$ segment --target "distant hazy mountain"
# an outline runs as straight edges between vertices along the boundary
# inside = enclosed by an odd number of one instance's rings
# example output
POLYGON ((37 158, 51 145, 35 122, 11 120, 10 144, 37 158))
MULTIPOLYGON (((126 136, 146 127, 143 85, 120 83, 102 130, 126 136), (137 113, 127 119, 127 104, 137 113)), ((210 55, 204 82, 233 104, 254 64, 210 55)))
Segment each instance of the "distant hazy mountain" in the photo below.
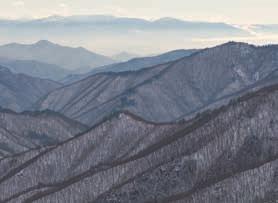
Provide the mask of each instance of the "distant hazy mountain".
POLYGON ((278 24, 271 24, 269 25, 255 25, 251 26, 251 28, 250 29, 257 33, 266 34, 270 35, 271 34, 278 34, 278 24))
POLYGON ((45 112, 34 112, 16 113, 9 110, 5 110, 0 108, 0 157, 13 155, 22 152, 39 147, 57 144, 63 141, 71 138, 79 133, 85 131, 87 127, 56 113, 47 111, 45 112))
POLYGON ((223 23, 200 22, 188 21, 181 20, 173 18, 167 17, 152 21, 147 20, 138 18, 119 17, 103 15, 97 15, 85 16, 79 15, 81 16, 70 16, 66 17, 60 16, 52 16, 45 18, 35 20, 23 21, 14 21, 14 24, 33 25, 33 26, 46 25, 74 25, 72 26, 79 25, 86 25, 102 27, 107 27, 113 25, 112 29, 131 28, 156 29, 172 28, 183 29, 187 28, 190 29, 196 29, 202 27, 202 28, 213 29, 226 32, 229 31, 234 32, 231 34, 241 34, 245 32, 230 25, 223 23))
POLYGON ((190 203, 203 202, 223 203, 252 202, 276 202, 278 198, 277 192, 278 184, 277 178, 278 168, 278 136, 277 132, 278 126, 278 84, 244 96, 228 105, 214 111, 201 114, 196 118, 186 122, 162 124, 149 123, 129 113, 123 113, 110 117, 90 130, 70 140, 49 148, 42 148, 4 159, 0 160, 0 180, 1 202, 76 202, 121 203, 132 202, 136 203, 147 202, 158 202, 162 203, 175 202, 186 202, 190 203))
POLYGON ((33 44, 18 44, 14 43, 0 46, 0 57, 11 58, 9 59, 26 60, 34 60, 62 67, 69 70, 74 70, 86 67, 91 68, 109 64, 114 63, 115 61, 107 57, 93 53, 85 49, 80 47, 76 48, 67 47, 58 45, 45 40, 43 40, 33 44))
POLYGON ((0 65, 4 66, 10 69, 12 72, 17 73, 22 73, 30 76, 42 78, 55 80, 57 81, 65 77, 71 73, 70 71, 62 68, 58 66, 41 62, 33 60, 15 60, 11 59, 3 58, 0 57, 0 65))
POLYGON ((0 66, 0 90, 1 94, 0 99, 0 106, 4 108, 8 108, 17 111, 21 111, 29 109, 35 103, 40 99, 51 91, 61 86, 59 83, 49 80, 42 79, 36 78, 22 74, 17 74, 13 73, 7 68, 0 66))
MULTIPOLYGON (((179 49, 183 47, 190 47, 199 48, 201 43, 204 46, 211 46, 210 42, 212 37, 214 39, 221 38, 244 37, 251 36, 250 33, 235 26, 224 23, 198 22, 180 20, 172 18, 164 18, 152 21, 143 19, 107 16, 97 15, 99 16, 72 16, 68 17, 54 16, 48 18, 33 20, 6 21, 4 20, 0 21, 0 27, 1 39, 9 39, 9 42, 29 42, 33 40, 47 39, 59 43, 66 43, 70 46, 81 46, 89 48, 91 50, 99 50, 103 53, 120 52, 124 50, 145 55, 152 53, 162 52, 166 50, 172 50, 179 49)), ((67 60, 71 60, 70 56, 67 60)), ((62 64, 54 64, 62 66, 62 64)))
POLYGON ((191 50, 176 50, 161 54, 161 55, 146 57, 135 58, 130 60, 126 62, 108 65, 106 66, 93 69, 89 74, 92 74, 104 72, 119 72, 130 71, 134 71, 153 66, 160 64, 166 63, 172 61, 188 56, 189 56, 198 51, 199 50, 193 49, 191 50))
POLYGON ((165 53, 160 55, 149 57, 134 58, 126 62, 118 63, 113 64, 93 69, 93 70, 88 73, 84 74, 75 74, 69 75, 61 81, 61 82, 65 84, 69 84, 85 78, 95 74, 97 73, 114 72, 134 71, 146 68, 160 64, 166 63, 172 61, 188 56, 198 51, 199 50, 192 49, 194 50, 176 50, 165 53))
POLYGON ((115 59, 113 60, 124 62, 130 60, 134 58, 139 58, 139 55, 134 54, 126 52, 121 52, 121 53, 111 56, 111 58, 115 59))
POLYGON ((90 125, 94 124, 113 112, 127 110, 149 121, 164 122, 175 120, 183 116, 188 115, 217 101, 234 95, 251 87, 273 74, 277 70, 278 64, 278 50, 277 46, 262 47, 257 47, 247 44, 231 42, 214 48, 204 50, 182 59, 135 72, 99 74, 93 76, 51 92, 40 104, 40 109, 51 109, 62 113, 69 117, 90 125))

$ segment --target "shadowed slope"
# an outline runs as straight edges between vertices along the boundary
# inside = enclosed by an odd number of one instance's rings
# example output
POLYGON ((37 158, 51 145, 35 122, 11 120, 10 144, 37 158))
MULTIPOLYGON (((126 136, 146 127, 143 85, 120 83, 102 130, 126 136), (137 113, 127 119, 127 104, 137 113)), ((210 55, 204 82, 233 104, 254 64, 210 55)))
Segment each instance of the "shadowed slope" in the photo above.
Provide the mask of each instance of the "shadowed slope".
POLYGON ((64 84, 70 84, 77 81, 88 77, 98 73, 105 73, 109 72, 113 73, 129 71, 134 71, 143 69, 158 65, 159 64, 167 63, 184 57, 189 56, 198 51, 199 50, 173 50, 175 51, 168 52, 160 55, 149 57, 145 57, 135 58, 130 60, 126 62, 118 63, 113 64, 97 68, 94 69, 88 73, 84 74, 70 75, 62 80, 60 81, 64 84))
POLYGON ((32 112, 16 113, 12 111, 3 109, 0 108, 0 156, 5 156, 14 154, 22 152, 30 149, 50 145, 56 144, 60 142, 68 139, 80 133, 85 131, 87 127, 75 121, 73 121, 59 114, 52 112, 48 111, 42 112, 32 112))
POLYGON ((277 200, 277 179, 278 165, 277 134, 278 86, 274 85, 244 96, 228 105, 216 110, 202 114, 191 121, 172 124, 160 124, 150 123, 126 113, 121 113, 102 122, 97 126, 85 133, 53 147, 30 151, 20 155, 0 160, 0 187, 2 202, 131 202, 171 202, 175 201, 188 202, 236 202, 273 201, 277 200))
POLYGON ((55 89, 62 86, 58 83, 50 80, 36 78, 22 74, 17 74, 13 73, 7 68, 0 66, 0 90, 1 94, 0 101, 0 106, 11 109, 15 111, 22 111, 30 109, 32 105, 44 96, 55 89))
POLYGON ((240 91, 245 90, 270 76, 278 68, 278 51, 277 46, 261 47, 257 47, 242 43, 235 43, 231 42, 211 49, 207 49, 176 61, 135 72, 131 72, 98 74, 75 83, 64 87, 50 93, 45 99, 40 102, 40 109, 50 109, 63 113, 69 117, 90 125, 93 125, 103 118, 116 111, 128 110, 134 114, 138 115, 146 120, 158 122, 167 122, 172 121, 224 98, 231 97, 240 91))
POLYGON ((49 79, 57 81, 63 78, 71 73, 71 72, 58 66, 37 61, 33 60, 16 60, 4 58, 0 57, 0 63, 1 65, 6 67, 10 70, 15 73, 20 73, 35 77, 46 79, 49 79))

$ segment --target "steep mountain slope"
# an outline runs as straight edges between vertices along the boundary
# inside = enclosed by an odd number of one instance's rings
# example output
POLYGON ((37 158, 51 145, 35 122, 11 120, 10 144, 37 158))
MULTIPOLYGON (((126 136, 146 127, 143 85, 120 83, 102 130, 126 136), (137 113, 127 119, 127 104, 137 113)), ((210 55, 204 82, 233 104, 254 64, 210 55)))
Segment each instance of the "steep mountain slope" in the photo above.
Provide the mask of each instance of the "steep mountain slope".
POLYGON ((61 86, 59 83, 53 81, 42 79, 36 78, 22 74, 14 74, 7 68, 0 66, 0 90, 1 94, 0 101, 0 105, 4 108, 8 108, 17 111, 21 111, 29 109, 30 107, 40 99, 51 91, 61 86))
POLYGON ((49 79, 57 81, 60 80, 65 77, 71 73, 69 70, 67 70, 55 65, 49 64, 44 63, 33 60, 15 60, 11 59, 3 58, 0 57, 0 65, 9 68, 12 72, 25 74, 30 76, 35 77, 46 79, 49 79))
POLYGON ((81 80, 90 76, 98 73, 115 72, 134 71, 142 69, 151 67, 156 65, 165 63, 179 59, 184 57, 189 56, 198 51, 199 50, 173 50, 175 51, 168 52, 160 55, 149 57, 134 58, 126 62, 118 63, 105 66, 93 69, 93 70, 88 73, 84 74, 70 75, 60 81, 64 84, 69 84, 81 80))
POLYGON ((0 160, 0 180, 1 202, 113 202, 213 202, 217 203, 256 202, 274 202, 278 200, 277 192, 278 184, 277 176, 278 172, 278 138, 277 134, 278 126, 278 85, 276 84, 245 96, 219 109, 204 113, 189 121, 172 124, 158 124, 146 122, 128 113, 121 113, 106 120, 87 132, 58 145, 30 151, 26 153, 0 160))
POLYGON ((114 64, 98 68, 95 69, 91 71, 91 74, 93 74, 101 72, 115 72, 134 71, 139 70, 148 67, 154 66, 160 64, 166 63, 172 61, 188 56, 189 56, 198 51, 199 50, 175 50, 160 55, 148 57, 135 58, 123 63, 114 64))
POLYGON ((278 68, 278 50, 277 46, 262 47, 257 47, 247 44, 231 42, 214 48, 204 50, 196 53, 191 56, 172 62, 136 72, 130 72, 102 74, 98 74, 54 91, 49 94, 40 104, 40 109, 49 109, 57 111, 86 124, 92 125, 113 112, 118 111, 127 110, 149 121, 163 122, 172 121, 224 98, 231 97, 238 92, 249 88, 263 80, 270 75, 278 68))
POLYGON ((47 111, 45 112, 34 112, 16 113, 12 111, 3 109, 0 108, 0 157, 3 156, 11 155, 35 148, 41 147, 43 146, 56 144, 62 141, 69 139, 78 134, 85 131, 87 127, 56 113, 47 111))
POLYGON ((114 63, 115 61, 107 57, 93 53, 85 49, 80 47, 76 48, 67 47, 58 45, 45 40, 41 40, 34 44, 30 44, 26 45, 24 44, 16 44, 16 43, 0 46, 0 56, 12 59, 25 60, 34 60, 50 64, 53 64, 62 67, 66 69, 73 70, 83 68, 91 68, 105 65, 114 63))

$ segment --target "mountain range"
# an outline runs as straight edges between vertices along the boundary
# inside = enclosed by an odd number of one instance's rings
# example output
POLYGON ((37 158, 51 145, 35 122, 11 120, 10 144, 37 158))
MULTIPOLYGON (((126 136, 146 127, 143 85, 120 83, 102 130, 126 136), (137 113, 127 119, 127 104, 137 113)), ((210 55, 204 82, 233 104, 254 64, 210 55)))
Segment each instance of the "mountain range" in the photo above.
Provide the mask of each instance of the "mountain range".
POLYGON ((261 86, 269 81, 268 77, 272 76, 274 81, 276 78, 274 72, 277 71, 278 63, 278 50, 276 45, 272 46, 258 47, 248 44, 231 42, 226 44, 197 52, 190 56, 182 58, 176 61, 170 62, 134 72, 110 73, 100 73, 63 87, 53 91, 38 103, 38 109, 43 110, 48 109, 59 112, 70 118, 91 126, 97 123, 104 118, 115 112, 122 111, 128 111, 149 121, 158 122, 168 122, 173 121, 202 109, 209 105, 219 101, 234 97, 241 91, 247 91, 255 85, 261 86))
POLYGON ((129 113, 120 113, 107 119, 87 132, 54 146, 29 151, 20 155, 10 157, 0 160, 0 191, 2 191, 1 202, 106 202, 205 202, 274 202, 278 199, 277 192, 278 153, 277 148, 277 127, 278 88, 277 84, 244 96, 219 109, 201 114, 197 117, 186 122, 162 124, 158 124, 147 122, 129 113))
POLYGON ((119 17, 103 15, 97 15, 85 16, 79 15, 81 16, 51 16, 46 18, 26 20, 6 20, 2 19, 0 22, 1 25, 9 27, 18 26, 22 28, 37 28, 41 26, 53 27, 58 25, 59 26, 66 26, 63 28, 68 29, 67 25, 75 27, 78 26, 82 29, 82 26, 102 28, 110 27, 111 30, 117 30, 135 28, 145 30, 156 30, 168 28, 169 29, 179 29, 181 30, 186 29, 191 30, 195 30, 199 29, 199 32, 205 33, 205 29, 213 32, 218 31, 220 35, 229 33, 234 35, 238 35, 247 34, 244 30, 228 24, 223 23, 207 22, 200 22, 188 21, 167 17, 152 21, 138 18, 119 17), (203 28, 203 32, 199 27, 203 28))
POLYGON ((22 73, 34 77, 59 81, 65 84, 72 83, 97 73, 104 72, 114 72, 133 71, 172 61, 190 55, 198 50, 176 50, 161 54, 147 57, 136 57, 133 55, 128 56, 136 58, 120 63, 106 57, 107 61, 104 60, 105 56, 101 56, 93 53, 89 55, 85 53, 83 48, 78 48, 66 47, 44 40, 36 43, 27 45, 14 43, 0 46, 0 65, 8 68, 15 73, 22 73), (104 64, 115 62, 109 66, 104 64), (66 58, 72 58, 73 63, 66 58), (57 56, 52 56, 53 52, 57 56), (95 62, 95 66, 91 64, 95 62), (95 67, 98 63, 99 67, 95 67))
POLYGON ((131 71, 135 71, 143 69, 152 67, 153 66, 177 60, 184 57, 189 56, 194 53, 198 51, 199 50, 193 49, 191 50, 176 50, 168 52, 158 55, 146 57, 140 57, 129 60, 125 62, 117 63, 105 66, 95 68, 88 72, 84 74, 73 74, 69 75, 60 81, 64 84, 70 84, 88 77, 98 73, 104 73, 108 72, 113 73, 131 71))
POLYGON ((47 18, 26 20, 0 20, 0 28, 2 43, 17 42, 23 42, 28 43, 42 39, 47 39, 62 44, 67 44, 71 46, 80 46, 85 47, 91 50, 96 50, 107 55, 113 55, 121 52, 125 50, 132 53, 138 53, 142 55, 148 55, 152 53, 160 53, 185 47, 201 48, 205 46, 210 46, 216 43, 209 44, 205 42, 199 41, 199 39, 208 40, 212 38, 225 38, 229 39, 237 37, 250 37, 252 34, 239 26, 235 26, 230 24, 218 22, 205 22, 189 21, 172 18, 163 18, 155 20, 149 20, 137 18, 118 17, 102 15, 93 15, 91 16, 51 16, 47 18))
POLYGON ((134 71, 154 66, 160 64, 166 63, 168 62, 177 60, 184 57, 189 56, 198 51, 199 50, 193 49, 191 50, 176 50, 168 52, 158 55, 146 57, 139 57, 131 59, 126 62, 113 64, 93 69, 93 70, 88 73, 92 75, 94 75, 92 74, 107 72, 117 72, 134 71))
POLYGON ((81 47, 75 48, 58 45, 46 40, 41 40, 34 44, 21 44, 13 43, 0 46, 0 57, 11 59, 22 60, 33 60, 41 62, 58 66, 68 70, 75 70, 82 69, 89 70, 95 67, 111 64, 115 62, 114 60, 105 56, 94 53, 87 50, 81 47))
MULTIPOLYGON (((212 48, 188 50, 177 50, 156 56, 132 59, 128 61, 99 67, 86 74, 76 75, 80 78, 66 84, 47 79, 43 79, 16 72, 17 66, 12 70, 12 64, 17 60, 22 64, 30 63, 32 59, 14 59, 2 56, 8 68, 0 66, 0 202, 6 203, 21 202, 25 203, 34 202, 86 202, 109 203, 141 202, 236 203, 240 202, 273 203, 278 201, 278 116, 278 45, 258 46, 236 42, 229 42, 212 48)), ((34 26, 39 26, 43 23, 47 26, 59 25, 68 26, 85 25, 90 27, 92 23, 104 23, 104 16, 94 17, 88 16, 65 18, 57 16, 32 22, 34 26)), ((135 27, 142 26, 143 22, 122 18, 118 21, 111 17, 106 16, 105 21, 109 27, 111 21, 121 23, 133 23, 135 27)), ((182 22, 171 19, 164 19, 153 22, 158 24, 156 29, 161 29, 170 22, 179 27, 182 22)), ((42 64, 41 68, 55 65, 34 59, 35 64, 42 64)), ((32 72, 32 66, 27 65, 21 69, 32 72)), ((52 44, 46 40, 36 44, 52 44)))

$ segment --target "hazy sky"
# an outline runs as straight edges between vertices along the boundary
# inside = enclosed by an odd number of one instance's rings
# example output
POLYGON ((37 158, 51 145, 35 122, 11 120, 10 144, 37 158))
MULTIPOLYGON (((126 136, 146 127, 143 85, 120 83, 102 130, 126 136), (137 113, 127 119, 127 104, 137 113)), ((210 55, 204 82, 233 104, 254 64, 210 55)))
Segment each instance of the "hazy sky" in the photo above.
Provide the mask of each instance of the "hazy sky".
POLYGON ((278 23, 278 14, 277 10, 278 6, 278 0, 0 0, 0 17, 5 18, 34 18, 45 17, 51 15, 61 15, 102 14, 110 14, 118 16, 124 16, 137 17, 151 19, 163 17, 175 17, 189 20, 220 21, 237 24, 243 24, 264 23, 271 24, 278 23))

